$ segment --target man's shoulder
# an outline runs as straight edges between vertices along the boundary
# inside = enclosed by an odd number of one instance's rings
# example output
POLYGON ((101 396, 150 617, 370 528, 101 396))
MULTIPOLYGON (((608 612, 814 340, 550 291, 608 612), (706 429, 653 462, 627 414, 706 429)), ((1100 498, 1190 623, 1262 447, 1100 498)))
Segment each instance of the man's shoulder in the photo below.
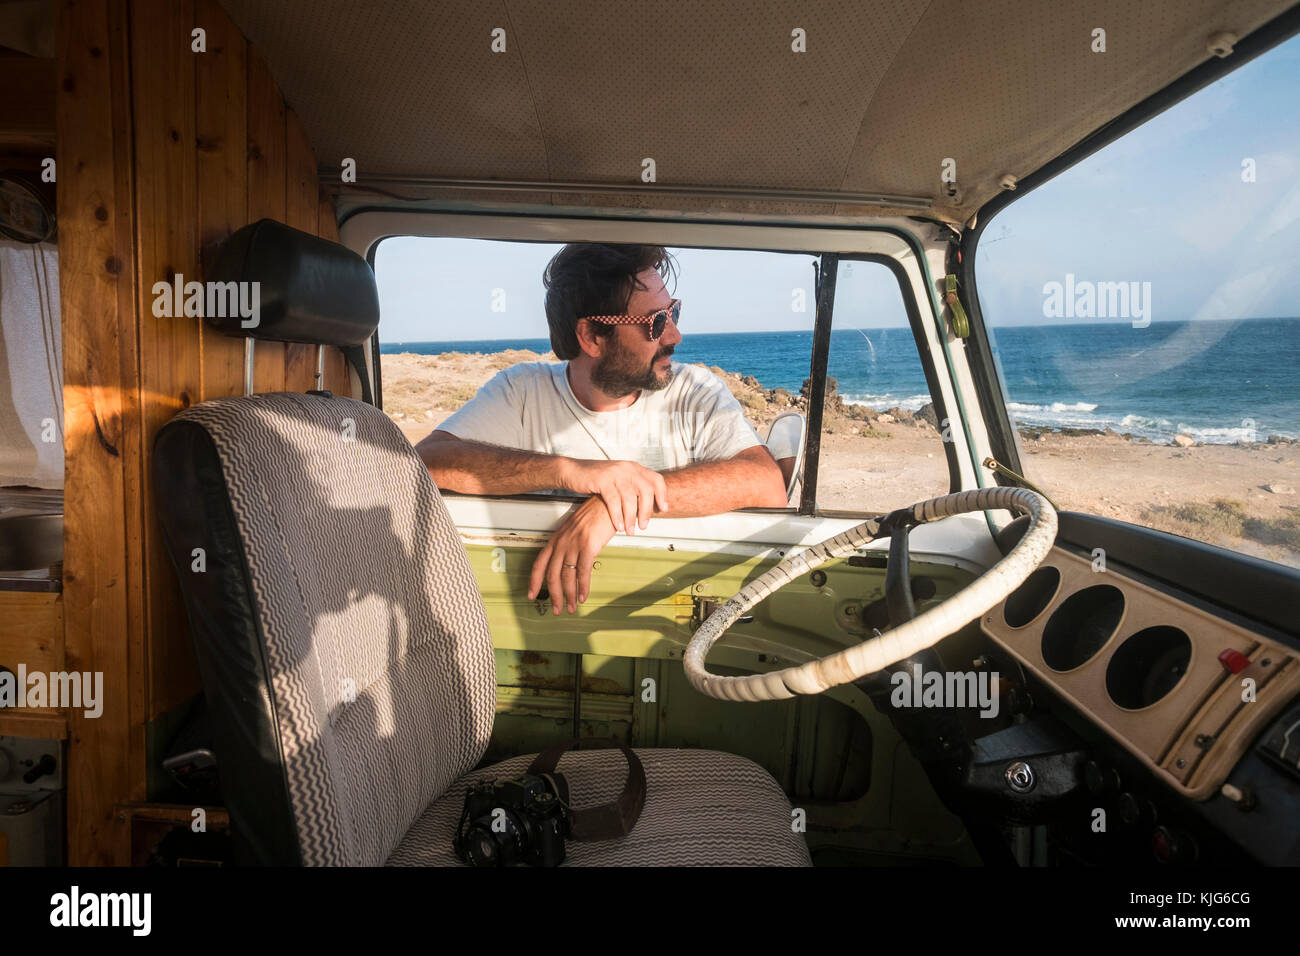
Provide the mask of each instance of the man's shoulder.
POLYGON ((673 362, 675 379, 679 380, 685 385, 694 387, 701 386, 723 386, 723 381, 708 368, 701 364, 695 363, 690 364, 678 362, 673 362))
POLYGON ((531 380, 536 379, 543 380, 554 375, 557 369, 563 368, 564 363, 557 363, 541 361, 515 363, 501 370, 499 374, 515 380, 531 380))
POLYGON ((516 363, 497 372, 494 378, 499 384, 507 384, 516 390, 530 390, 544 386, 548 388, 558 369, 563 369, 563 363, 537 361, 516 363))
POLYGON ((720 391, 729 393, 725 382, 707 367, 697 364, 674 363, 674 384, 683 396, 701 398, 720 391))

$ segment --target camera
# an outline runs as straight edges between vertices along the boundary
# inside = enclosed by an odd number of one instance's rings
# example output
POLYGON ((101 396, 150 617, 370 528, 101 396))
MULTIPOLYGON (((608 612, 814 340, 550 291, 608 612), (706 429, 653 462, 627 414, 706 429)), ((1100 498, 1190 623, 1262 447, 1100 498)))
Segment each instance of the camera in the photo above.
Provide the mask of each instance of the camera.
POLYGON ((521 863, 537 866, 558 866, 565 858, 565 839, 570 829, 569 796, 567 782, 559 773, 543 774, 526 773, 517 778, 473 785, 467 793, 454 844, 457 855, 466 864, 482 867, 505 866, 521 863))

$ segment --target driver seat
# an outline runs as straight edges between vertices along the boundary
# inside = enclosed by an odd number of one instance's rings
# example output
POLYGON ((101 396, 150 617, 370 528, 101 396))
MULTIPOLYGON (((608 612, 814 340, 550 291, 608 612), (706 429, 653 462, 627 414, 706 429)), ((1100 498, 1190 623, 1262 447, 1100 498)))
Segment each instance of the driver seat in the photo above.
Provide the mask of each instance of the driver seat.
MULTIPOLYGON (((485 612, 463 543, 424 464, 394 423, 372 404, 328 394, 277 392, 211 400, 186 409, 160 430, 153 449, 152 472, 164 542, 178 575, 207 701, 223 794, 229 811, 236 863, 271 865, 433 865, 458 863, 450 847, 467 788, 478 780, 520 774, 534 758, 530 754, 476 770, 491 736, 496 703, 494 655, 485 612)), ((714 751, 637 749, 647 780, 644 812, 629 836, 600 842, 567 844, 568 863, 579 865, 810 865, 806 843, 792 828, 791 806, 772 777, 751 761, 714 751)), ((328 317, 329 303, 355 301, 319 285, 322 274, 374 281, 364 262, 340 246, 308 236, 298 249, 293 231, 279 226, 270 239, 280 260, 313 277, 312 310, 294 308, 295 280, 262 275, 263 335, 304 334, 309 311, 328 317)), ((585 750, 567 753, 560 765, 578 809, 612 801, 627 771, 619 751, 585 750)))

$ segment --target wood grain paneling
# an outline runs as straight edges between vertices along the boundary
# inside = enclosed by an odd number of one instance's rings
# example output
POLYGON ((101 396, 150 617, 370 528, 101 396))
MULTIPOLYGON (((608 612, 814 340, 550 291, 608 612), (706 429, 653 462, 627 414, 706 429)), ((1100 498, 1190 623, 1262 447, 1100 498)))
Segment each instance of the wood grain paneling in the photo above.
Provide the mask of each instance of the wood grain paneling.
POLYGON ((16 672, 19 664, 25 664, 28 670, 52 671, 64 669, 63 597, 59 592, 36 592, 0 591, 0 666, 16 672))
MULTIPOLYGON (((155 282, 174 286, 178 276, 187 282, 201 279, 197 222, 195 53, 191 50, 191 34, 195 21, 193 0, 132 0, 132 51, 148 51, 132 59, 139 292, 137 311, 140 342, 141 441, 132 445, 128 463, 140 477, 141 495, 128 497, 128 526, 142 537, 145 582, 166 582, 174 576, 161 535, 148 460, 157 431, 176 414, 198 401, 201 390, 200 335, 201 317, 184 315, 173 300, 173 316, 155 316, 155 282), (158 82, 160 70, 168 82, 158 82)), ((170 585, 145 588, 146 628, 132 631, 132 659, 143 664, 135 678, 150 682, 152 693, 132 698, 132 721, 139 724, 184 700, 198 683, 191 649, 169 636, 185 633, 186 619, 178 590, 170 585)))
POLYGON ((0 736, 12 736, 55 740, 68 738, 68 720, 65 712, 56 710, 24 710, 0 713, 0 736))
POLYGON ((129 705, 130 594, 139 592, 142 573, 138 551, 128 552, 126 513, 127 496, 139 494, 139 475, 127 476, 128 435, 139 435, 134 220, 131 121, 127 0, 84 1, 61 6, 58 28, 57 138, 60 280, 64 362, 65 456, 64 606, 66 663, 70 669, 104 672, 105 708, 99 719, 87 719, 75 712, 69 717, 67 846, 69 862, 81 864, 111 863, 111 809, 114 801, 140 794, 144 780, 131 774, 131 754, 144 745, 143 727, 131 723, 129 705))
MULTIPOLYGON (((65 361, 66 457, 64 592, 64 651, 67 669, 104 672, 106 709, 98 720, 69 713, 68 847, 71 864, 110 863, 113 853, 111 822, 113 802, 146 799, 145 724, 187 700, 200 689, 177 584, 159 535, 150 471, 151 442, 166 421, 193 402, 243 393, 243 341, 219 335, 195 316, 154 317, 153 284, 179 274, 196 281, 225 237, 248 222, 267 217, 337 239, 333 205, 320 196, 311 147, 296 116, 287 110, 268 68, 214 0, 68 0, 60 6, 56 101, 60 270, 65 361), (208 34, 206 52, 191 50, 191 30, 198 25, 208 34)), ((314 388, 315 347, 258 343, 255 391, 314 388)), ((357 395, 337 349, 328 349, 326 386, 341 394, 357 395)), ((31 729, 52 737, 64 732, 61 719, 31 729)))
MULTIPOLYGON (((49 673, 65 670, 63 600, 59 592, 30 592, 0 591, 0 666, 18 675, 22 664, 28 674, 35 672, 49 673)), ((66 736, 67 724, 65 711, 59 707, 0 709, 0 736, 32 736, 58 738, 66 736)))
MULTIPOLYGON (((207 53, 196 57, 196 108, 197 222, 202 262, 206 269, 214 265, 219 246, 230 234, 247 222, 247 133, 246 102, 247 42, 214 0, 196 0, 196 24, 207 33, 207 53)), ((200 330, 202 353, 202 394, 202 400, 244 394, 244 342, 203 324, 200 330)))

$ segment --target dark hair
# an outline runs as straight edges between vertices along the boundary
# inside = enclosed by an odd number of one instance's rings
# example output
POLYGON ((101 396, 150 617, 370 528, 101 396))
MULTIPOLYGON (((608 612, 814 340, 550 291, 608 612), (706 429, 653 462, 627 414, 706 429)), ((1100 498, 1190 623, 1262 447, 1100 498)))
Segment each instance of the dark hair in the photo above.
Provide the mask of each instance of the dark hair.
MULTIPOLYGON (((666 279, 674 275, 675 262, 663 246, 593 243, 572 243, 564 246, 550 261, 544 271, 545 307, 552 347, 559 360, 569 360, 580 354, 576 331, 577 320, 584 316, 625 314, 635 288, 644 288, 637 280, 638 274, 647 269, 655 269, 666 279)), ((596 324, 597 335, 608 335, 614 326, 596 324)))

